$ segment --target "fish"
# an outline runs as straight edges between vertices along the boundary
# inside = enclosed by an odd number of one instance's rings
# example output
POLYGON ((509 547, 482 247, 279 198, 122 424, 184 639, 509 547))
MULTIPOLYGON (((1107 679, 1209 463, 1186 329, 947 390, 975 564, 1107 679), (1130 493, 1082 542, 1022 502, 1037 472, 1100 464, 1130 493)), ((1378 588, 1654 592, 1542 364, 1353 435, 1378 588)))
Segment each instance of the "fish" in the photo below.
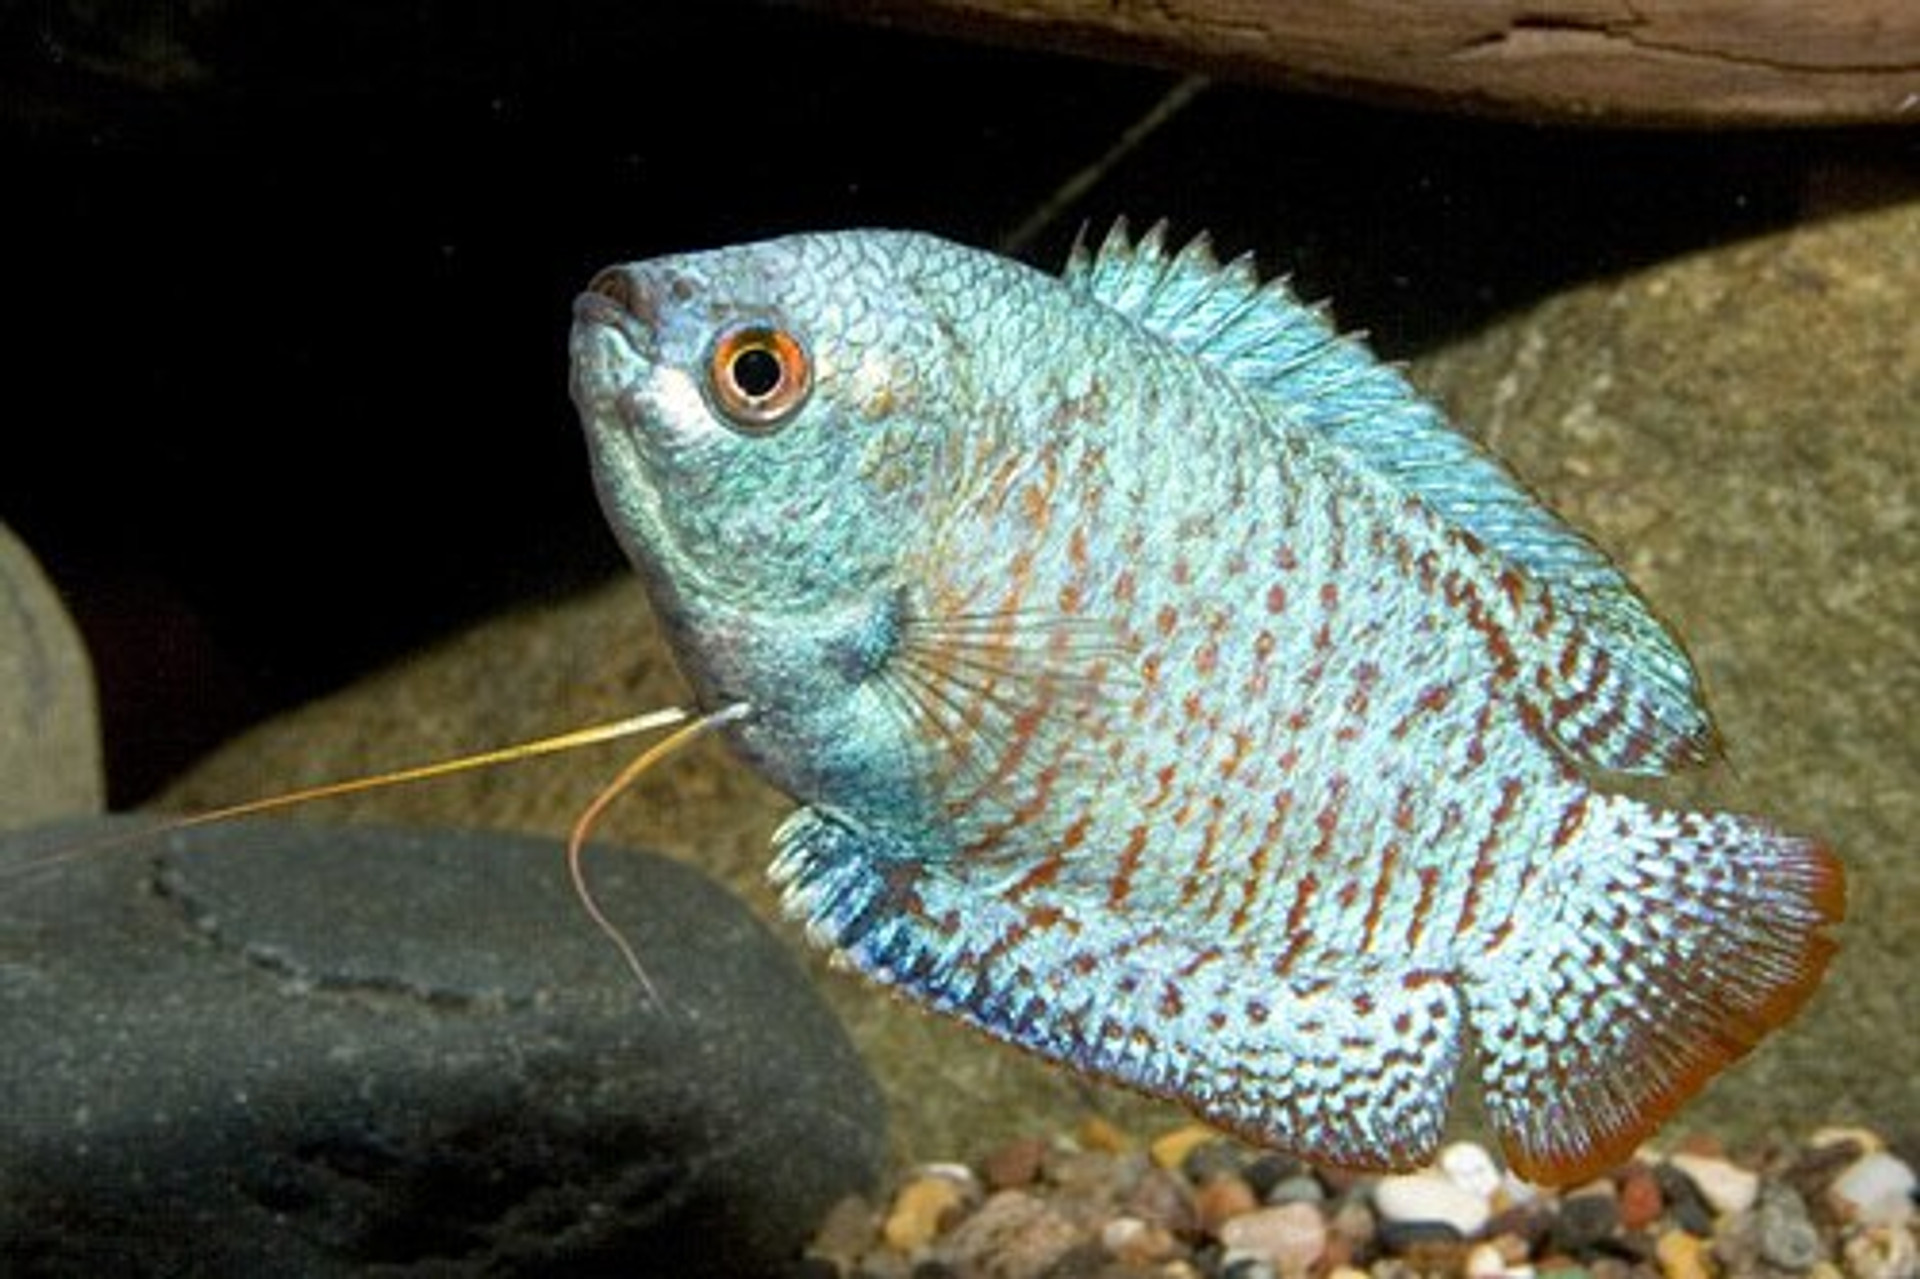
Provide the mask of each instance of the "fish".
POLYGON ((1464 1071, 1511 1168, 1538 1183, 1578 1182, 1625 1160, 1679 1105, 1807 1003, 1836 950, 1845 875, 1830 849, 1749 816, 1668 808, 1632 796, 1629 782, 1713 762, 1722 749, 1691 659, 1618 567, 1365 346, 1242 256, 1222 263, 1205 234, 1175 246, 1163 222, 1136 238, 1123 221, 1055 274, 919 232, 868 230, 804 234, 614 266, 595 275, 575 303, 570 378, 599 497, 702 709, 728 708, 722 735, 739 758, 798 804, 774 835, 770 872, 786 912, 844 965, 919 1003, 1079 1073, 1177 1101, 1222 1130, 1335 1167, 1402 1170, 1433 1158, 1464 1071))

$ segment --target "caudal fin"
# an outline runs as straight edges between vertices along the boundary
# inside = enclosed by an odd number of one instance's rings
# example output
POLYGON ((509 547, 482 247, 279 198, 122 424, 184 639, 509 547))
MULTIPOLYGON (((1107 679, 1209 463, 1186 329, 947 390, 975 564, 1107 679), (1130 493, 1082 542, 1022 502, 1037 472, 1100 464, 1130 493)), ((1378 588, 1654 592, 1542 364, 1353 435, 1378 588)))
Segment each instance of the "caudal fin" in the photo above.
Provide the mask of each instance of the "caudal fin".
POLYGON ((1825 848, 1736 816, 1663 811, 1620 796, 1595 797, 1575 843, 1541 883, 1540 923, 1516 932, 1470 972, 1467 991, 1488 1112, 1514 1169, 1530 1179, 1558 1184, 1587 1178, 1626 1158, 1655 1127, 1723 1067, 1793 1016, 1817 986, 1836 945, 1821 931, 1844 915, 1844 886, 1841 865, 1825 848))

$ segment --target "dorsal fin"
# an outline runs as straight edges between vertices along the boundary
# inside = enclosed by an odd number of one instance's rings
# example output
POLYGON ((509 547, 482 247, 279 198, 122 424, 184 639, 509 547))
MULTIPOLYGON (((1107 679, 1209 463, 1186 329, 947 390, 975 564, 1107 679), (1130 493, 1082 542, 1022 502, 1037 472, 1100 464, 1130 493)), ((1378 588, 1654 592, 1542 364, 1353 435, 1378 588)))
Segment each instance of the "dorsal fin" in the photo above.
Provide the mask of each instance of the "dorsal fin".
POLYGON ((1501 462, 1457 430, 1393 367, 1378 360, 1357 335, 1340 334, 1323 308, 1302 305, 1282 278, 1262 284, 1248 254, 1221 265, 1204 233, 1170 254, 1163 221, 1133 243, 1122 219, 1092 253, 1077 242, 1063 274, 1063 281, 1235 379, 1271 409, 1280 427, 1302 428, 1338 446, 1344 455, 1423 502, 1444 521, 1471 534, 1493 554, 1547 588, 1558 604, 1584 621, 1649 704, 1663 733, 1650 751, 1590 762, 1622 771, 1653 772, 1707 757, 1714 736, 1691 663, 1680 645, 1651 612, 1605 553, 1536 500, 1501 462))

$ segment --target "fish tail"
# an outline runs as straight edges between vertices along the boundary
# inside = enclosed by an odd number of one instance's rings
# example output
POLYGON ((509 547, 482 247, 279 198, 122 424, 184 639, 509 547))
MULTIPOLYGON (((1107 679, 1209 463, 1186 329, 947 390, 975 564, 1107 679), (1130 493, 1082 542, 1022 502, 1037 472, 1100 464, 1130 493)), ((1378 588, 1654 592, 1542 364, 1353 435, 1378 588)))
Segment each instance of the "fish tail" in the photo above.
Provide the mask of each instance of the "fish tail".
POLYGON ((1649 1133, 1718 1071, 1794 1015, 1816 988, 1837 944, 1822 932, 1845 913, 1842 866, 1826 848, 1739 816, 1662 810, 1621 796, 1593 797, 1580 829, 1538 884, 1545 924, 1515 930, 1468 971, 1467 992, 1487 1111, 1515 1170, 1536 1182, 1567 1183, 1589 1178, 1626 1159, 1649 1133))

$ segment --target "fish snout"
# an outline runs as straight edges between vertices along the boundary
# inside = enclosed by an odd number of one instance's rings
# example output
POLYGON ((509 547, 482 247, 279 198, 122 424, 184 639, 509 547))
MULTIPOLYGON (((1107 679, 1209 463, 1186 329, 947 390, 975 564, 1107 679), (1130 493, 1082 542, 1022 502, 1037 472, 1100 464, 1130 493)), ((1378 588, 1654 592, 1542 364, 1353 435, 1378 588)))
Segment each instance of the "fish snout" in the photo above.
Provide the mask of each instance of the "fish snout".
POLYGON ((574 302, 571 340, 572 388, 576 402, 591 419, 608 408, 619 408, 641 371, 658 360, 660 312, 657 287, 632 266, 615 266, 598 272, 574 302))

